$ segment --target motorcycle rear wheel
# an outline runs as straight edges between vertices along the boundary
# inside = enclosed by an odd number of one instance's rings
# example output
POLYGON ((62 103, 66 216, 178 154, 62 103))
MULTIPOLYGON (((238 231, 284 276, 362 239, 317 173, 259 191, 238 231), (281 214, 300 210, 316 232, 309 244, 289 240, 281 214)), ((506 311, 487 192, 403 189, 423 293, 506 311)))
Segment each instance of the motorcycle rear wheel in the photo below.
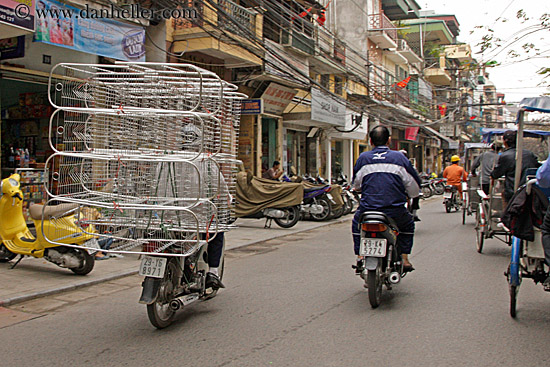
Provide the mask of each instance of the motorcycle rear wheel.
POLYGON ((452 203, 451 205, 450 201, 447 200, 445 203, 445 208, 447 213, 450 213, 452 209, 452 203))
POLYGON ((324 211, 320 214, 311 214, 311 216, 314 220, 318 221, 322 221, 326 220, 330 217, 331 213, 331 207, 327 199, 322 198, 317 200, 317 204, 322 206, 324 211))
POLYGON ((278 225, 283 228, 290 228, 296 225, 300 218, 300 211, 298 207, 294 206, 293 207, 289 207, 282 209, 285 213, 285 217, 283 218, 275 218, 274 220, 277 224, 278 225))
POLYGON ((154 303, 147 305, 147 313, 149 320, 153 326, 159 329, 165 328, 172 323, 176 313, 169 305, 171 300, 173 299, 178 280, 176 275, 177 273, 177 266, 176 259, 170 258, 166 266, 165 273, 158 291, 158 295, 154 303))
POLYGON ((370 304, 373 309, 378 307, 381 302, 381 296, 382 292, 383 284, 380 273, 380 263, 375 270, 369 270, 367 274, 367 278, 368 294, 370 304))
POLYGON ((435 195, 442 195, 444 192, 444 185, 442 184, 435 184, 434 187, 435 188, 434 191, 435 195))
POLYGON ((95 256, 88 253, 88 251, 84 249, 71 248, 71 251, 77 254, 77 256, 82 258, 82 264, 80 267, 68 268, 73 272, 78 275, 86 275, 92 271, 94 267, 95 261, 95 256))

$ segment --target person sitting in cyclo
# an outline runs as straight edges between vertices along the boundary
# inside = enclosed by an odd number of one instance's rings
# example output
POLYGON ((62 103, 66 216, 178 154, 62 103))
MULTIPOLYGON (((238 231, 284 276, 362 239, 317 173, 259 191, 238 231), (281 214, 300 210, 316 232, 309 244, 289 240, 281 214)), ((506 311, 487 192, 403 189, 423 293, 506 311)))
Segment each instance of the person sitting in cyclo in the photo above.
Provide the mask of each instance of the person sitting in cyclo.
POLYGON ((451 158, 451 166, 446 167, 443 173, 443 177, 447 179, 447 184, 450 185, 455 186, 460 194, 458 200, 460 201, 462 197, 462 182, 467 182, 467 173, 463 167, 459 166, 460 158, 458 155, 453 155, 451 158))
MULTIPOLYGON (((550 205, 547 210, 541 227, 542 235, 542 242, 544 250, 546 264, 550 267, 550 205)), ((550 188, 550 159, 547 159, 543 165, 537 170, 536 176, 538 185, 542 188, 550 188)), ((550 292, 550 277, 549 275, 543 283, 544 290, 550 292)))

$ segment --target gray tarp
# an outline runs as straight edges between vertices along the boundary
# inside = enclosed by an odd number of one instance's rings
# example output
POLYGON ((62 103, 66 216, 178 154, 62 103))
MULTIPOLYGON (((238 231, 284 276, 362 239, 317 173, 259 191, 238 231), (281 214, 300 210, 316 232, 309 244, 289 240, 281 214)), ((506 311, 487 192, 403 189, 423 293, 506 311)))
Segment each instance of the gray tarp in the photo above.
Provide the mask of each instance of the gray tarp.
POLYGON ((246 172, 237 172, 236 201, 237 201, 235 211, 237 217, 241 217, 252 214, 266 208, 283 208, 301 204, 303 197, 303 186, 299 183, 295 183, 281 182, 255 177, 246 172))

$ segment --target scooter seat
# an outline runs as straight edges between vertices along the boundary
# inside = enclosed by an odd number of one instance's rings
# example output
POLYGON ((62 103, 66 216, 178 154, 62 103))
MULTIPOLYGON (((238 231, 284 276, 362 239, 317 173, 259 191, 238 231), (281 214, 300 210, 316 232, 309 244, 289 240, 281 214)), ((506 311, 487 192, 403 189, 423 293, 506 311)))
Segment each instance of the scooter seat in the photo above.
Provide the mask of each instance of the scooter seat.
POLYGON ((78 208, 79 204, 71 203, 66 204, 52 205, 45 206, 41 204, 32 204, 29 209, 30 217, 34 220, 42 220, 42 216, 44 213, 44 219, 48 220, 54 217, 60 217, 65 216, 70 214, 69 212, 77 208, 78 208))
POLYGON ((381 212, 371 211, 367 211, 362 214, 360 220, 361 223, 370 222, 368 221, 376 222, 380 222, 389 225, 389 226, 394 228, 398 228, 394 220, 386 215, 385 213, 381 212))

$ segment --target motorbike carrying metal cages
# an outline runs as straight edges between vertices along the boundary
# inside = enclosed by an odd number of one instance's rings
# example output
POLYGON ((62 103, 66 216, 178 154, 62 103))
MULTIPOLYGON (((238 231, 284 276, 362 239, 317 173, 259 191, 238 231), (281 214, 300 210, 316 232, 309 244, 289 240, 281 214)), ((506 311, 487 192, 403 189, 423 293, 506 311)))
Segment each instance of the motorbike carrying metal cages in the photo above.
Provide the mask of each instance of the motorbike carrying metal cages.
MULTIPOLYGON (((236 189, 235 173, 238 162, 237 155, 241 100, 247 96, 237 92, 237 87, 222 80, 214 73, 192 65, 159 63, 120 62, 113 65, 61 63, 52 68, 49 81, 49 100, 56 109, 50 120, 49 143, 55 153, 46 162, 46 190, 50 198, 47 208, 63 202, 77 205, 70 217, 87 237, 111 241, 111 247, 101 251, 118 253, 161 254, 169 256, 189 256, 219 232, 232 228, 235 217, 233 199, 236 189)), ((63 219, 52 220, 53 226, 44 232, 45 240, 55 244, 66 242, 62 237, 63 219)), ((97 243, 89 241, 80 246, 93 251, 97 250, 97 243)))

